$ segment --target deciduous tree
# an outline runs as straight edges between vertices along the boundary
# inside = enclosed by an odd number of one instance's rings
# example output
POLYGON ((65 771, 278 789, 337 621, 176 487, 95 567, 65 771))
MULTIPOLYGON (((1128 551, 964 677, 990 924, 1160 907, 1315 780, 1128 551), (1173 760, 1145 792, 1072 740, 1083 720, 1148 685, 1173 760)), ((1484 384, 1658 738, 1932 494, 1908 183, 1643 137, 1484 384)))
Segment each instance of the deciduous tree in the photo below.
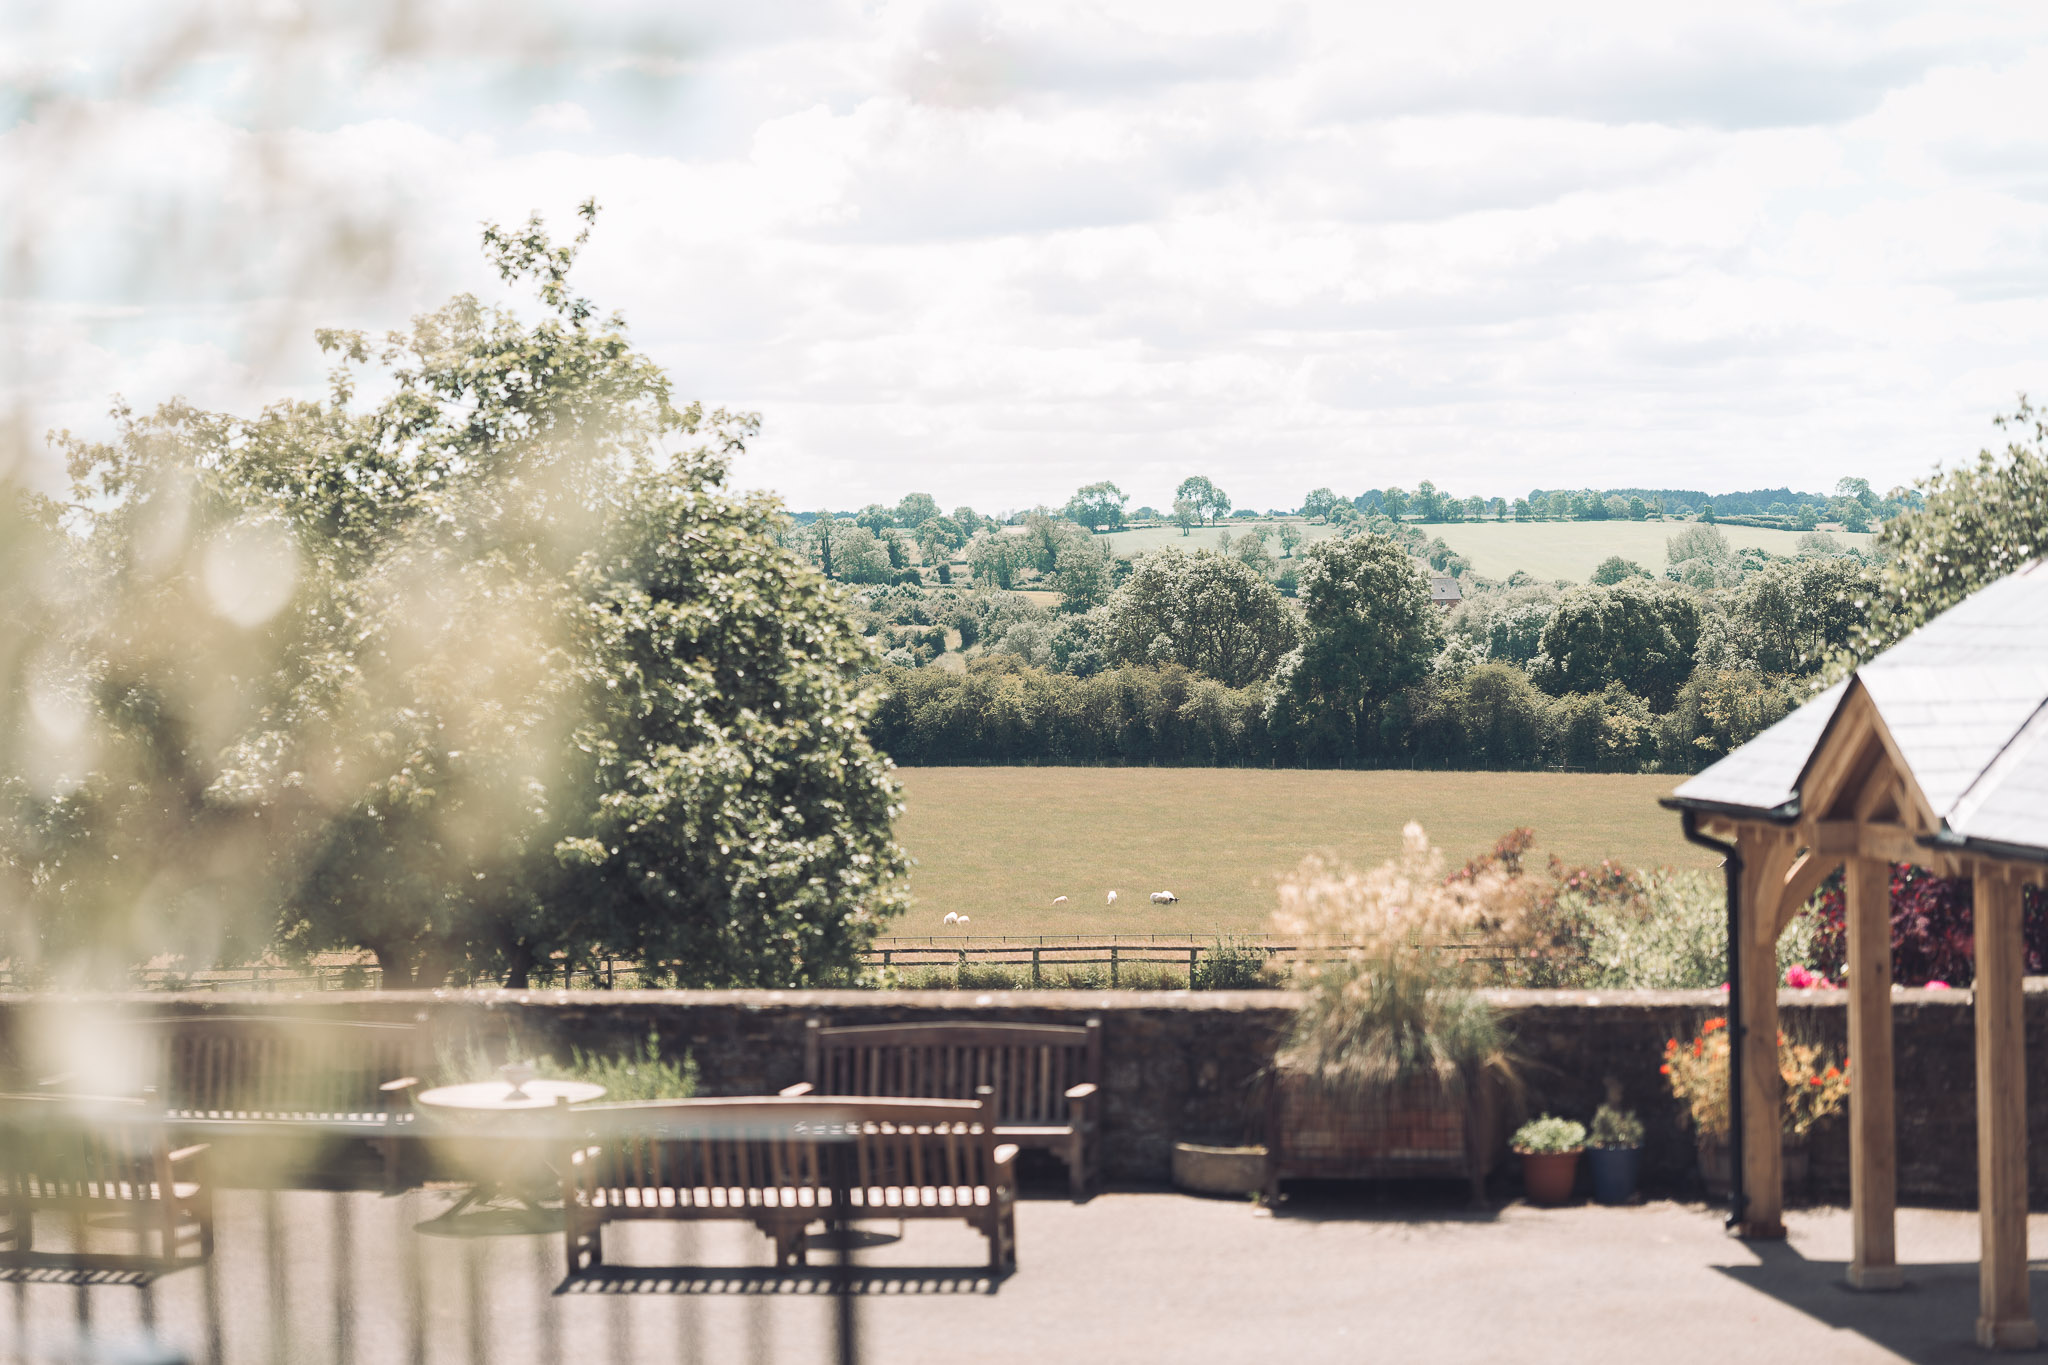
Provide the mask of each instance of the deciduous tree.
POLYGON ((1431 604, 1427 582, 1401 546, 1389 537, 1369 533, 1316 544, 1305 554, 1300 574, 1301 642, 1281 660, 1274 677, 1268 716, 1278 730, 1307 751, 1344 759, 1370 754, 1380 748, 1379 723, 1382 710, 1396 693, 1420 679, 1441 647, 1444 633, 1438 609, 1431 604))
POLYGON ((170 405, 101 446, 68 441, 76 533, 62 549, 71 620, 52 645, 68 671, 45 679, 96 756, 54 786, 10 749, 0 783, 0 864, 29 895, 18 907, 15 961, 53 961, 42 927, 117 924, 90 949, 124 968, 141 948, 216 955, 252 929, 293 952, 369 947, 391 985, 436 984, 450 966, 517 982, 548 953, 619 953, 661 959, 687 984, 795 985, 845 979, 875 931, 904 904, 889 766, 865 739, 867 653, 824 580, 779 541, 783 515, 773 500, 726 491, 727 462, 756 429, 753 417, 672 405, 668 379, 566 283, 581 242, 556 246, 537 222, 484 236, 499 273, 537 289, 537 321, 462 297, 379 343, 357 333, 320 334, 340 360, 326 401, 282 402, 247 420, 170 405), (389 397, 364 409, 353 398, 371 364, 389 397))
POLYGON ((1282 598, 1271 584, 1237 560, 1199 551, 1192 555, 1170 548, 1139 557, 1129 578, 1109 596, 1103 638, 1104 655, 1113 663, 1178 664, 1236 687, 1267 677, 1293 641, 1292 623, 1282 598))
POLYGON ((1069 519, 1094 531, 1119 528, 1124 522, 1123 508, 1129 497, 1113 483, 1105 481, 1083 486, 1068 501, 1063 512, 1069 519))

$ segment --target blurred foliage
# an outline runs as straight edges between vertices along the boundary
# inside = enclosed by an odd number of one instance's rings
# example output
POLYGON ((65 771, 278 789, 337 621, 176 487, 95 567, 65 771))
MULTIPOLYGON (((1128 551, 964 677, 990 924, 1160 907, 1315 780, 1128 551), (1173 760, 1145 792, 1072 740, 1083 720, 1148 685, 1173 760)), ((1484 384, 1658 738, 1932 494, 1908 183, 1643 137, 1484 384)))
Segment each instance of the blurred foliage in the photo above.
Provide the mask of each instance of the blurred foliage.
POLYGON ((2009 438, 2003 452, 1980 451, 1974 463, 1939 472, 1917 483, 1920 505, 1887 522, 1878 534, 1878 547, 1890 557, 1871 577, 1867 597, 1858 599, 1858 607, 1867 606, 1867 622, 1833 661, 1832 676, 1842 676, 1976 590, 2048 552, 2048 413, 2035 408, 2022 394, 2013 411, 1994 420, 2009 438))
POLYGON ((889 835, 896 789, 862 730, 872 704, 859 679, 872 657, 825 583, 777 540, 786 524, 772 499, 723 492, 728 459, 756 430, 753 416, 673 405, 667 378, 567 284, 583 236, 555 245, 538 222, 484 232, 485 251, 505 280, 534 288, 537 322, 463 296, 384 339, 328 330, 318 339, 337 360, 326 401, 282 401, 247 419, 171 403, 144 417, 122 410, 119 438, 101 445, 58 436, 72 484, 65 502, 14 495, 5 561, 7 725, 0 740, 0 863, 10 955, 61 980, 109 979, 157 953, 209 962, 274 943, 289 953, 368 947, 389 986, 434 985, 455 969, 517 983, 556 950, 656 961, 684 984, 798 985, 845 978, 879 925, 902 906, 904 857, 889 835), (370 367, 384 400, 361 409, 352 400, 370 367))

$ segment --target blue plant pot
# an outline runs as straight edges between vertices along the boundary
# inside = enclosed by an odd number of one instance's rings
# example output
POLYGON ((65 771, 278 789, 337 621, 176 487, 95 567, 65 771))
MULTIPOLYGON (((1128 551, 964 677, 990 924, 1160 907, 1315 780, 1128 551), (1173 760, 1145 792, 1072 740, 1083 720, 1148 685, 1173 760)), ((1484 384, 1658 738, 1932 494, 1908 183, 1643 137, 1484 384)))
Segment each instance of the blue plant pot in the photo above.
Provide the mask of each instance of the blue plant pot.
POLYGON ((1641 1147, 1611 1148, 1588 1147, 1585 1152, 1594 1199, 1604 1205, 1617 1205, 1629 1202, 1635 1195, 1638 1183, 1641 1147))

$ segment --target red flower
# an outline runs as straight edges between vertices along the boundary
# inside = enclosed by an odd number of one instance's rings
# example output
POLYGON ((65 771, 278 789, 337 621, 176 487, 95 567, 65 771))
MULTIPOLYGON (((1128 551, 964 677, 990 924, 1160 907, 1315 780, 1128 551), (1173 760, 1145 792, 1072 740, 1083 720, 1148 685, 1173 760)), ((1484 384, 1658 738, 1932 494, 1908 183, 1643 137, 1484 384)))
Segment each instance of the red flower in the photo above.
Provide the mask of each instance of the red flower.
POLYGON ((1668 1076, 1671 1072, 1671 1068, 1669 1064, 1660 1065, 1660 1073, 1668 1076))

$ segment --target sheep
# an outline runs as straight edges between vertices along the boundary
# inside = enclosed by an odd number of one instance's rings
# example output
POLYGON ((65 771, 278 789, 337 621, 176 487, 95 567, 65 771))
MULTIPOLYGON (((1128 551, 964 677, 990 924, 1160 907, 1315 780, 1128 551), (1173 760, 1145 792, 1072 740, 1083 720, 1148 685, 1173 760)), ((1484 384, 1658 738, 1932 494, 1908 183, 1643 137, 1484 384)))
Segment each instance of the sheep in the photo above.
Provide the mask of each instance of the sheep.
POLYGON ((1055 896, 1052 902, 1053 905, 1063 905, 1068 903, 1069 899, 1066 895, 1055 896))
POLYGON ((961 916, 954 912, 948 912, 944 917, 943 923, 947 925, 953 925, 960 921, 961 916))
POLYGON ((1115 906, 1118 900, 1118 892, 1115 890, 1110 890, 1107 894, 1107 905, 1112 907, 1115 906))
POLYGON ((965 914, 958 915, 958 924, 964 926, 970 923, 970 917, 965 914))
POLYGON ((1151 894, 1150 899, 1153 904, 1169 904, 1176 903, 1179 898, 1170 891, 1162 890, 1151 894))

